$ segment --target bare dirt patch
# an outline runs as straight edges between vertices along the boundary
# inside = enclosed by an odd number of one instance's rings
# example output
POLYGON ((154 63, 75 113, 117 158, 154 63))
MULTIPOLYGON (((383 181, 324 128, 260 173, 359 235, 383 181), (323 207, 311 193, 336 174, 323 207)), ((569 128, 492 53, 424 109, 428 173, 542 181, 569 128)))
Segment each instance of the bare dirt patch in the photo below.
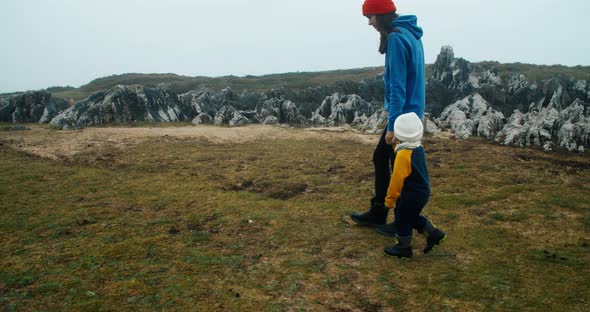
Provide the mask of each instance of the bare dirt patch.
POLYGON ((166 128, 156 127, 123 127, 89 128, 71 131, 55 130, 42 126, 31 126, 31 131, 5 132, 0 133, 0 142, 21 151, 45 158, 54 159, 69 159, 81 153, 86 153, 100 150, 105 147, 120 149, 130 148, 149 139, 157 138, 170 139, 200 138, 216 143, 247 142, 262 139, 280 140, 287 139, 303 140, 310 139, 323 139, 327 141, 342 140, 352 140, 368 144, 376 144, 378 135, 367 135, 350 127, 312 128, 301 129, 259 125, 252 125, 243 127, 232 128, 226 127, 202 126, 170 127, 166 128))
POLYGON ((249 180, 245 180, 236 184, 232 183, 221 188, 226 191, 245 191, 267 195, 271 198, 284 200, 289 199, 305 192, 308 190, 308 185, 304 183, 297 183, 284 181, 279 183, 274 183, 269 180, 261 180, 255 181, 249 180))

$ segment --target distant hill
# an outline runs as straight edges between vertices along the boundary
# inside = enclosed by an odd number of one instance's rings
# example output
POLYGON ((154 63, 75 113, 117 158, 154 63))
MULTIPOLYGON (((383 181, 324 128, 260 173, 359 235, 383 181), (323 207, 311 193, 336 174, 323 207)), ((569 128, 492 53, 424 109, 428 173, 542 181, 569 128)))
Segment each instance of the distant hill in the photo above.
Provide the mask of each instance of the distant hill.
POLYGON ((11 93, 4 93, 0 94, 0 98, 7 98, 11 96, 23 94, 25 92, 15 92, 11 93))
POLYGON ((267 91, 273 88, 284 87, 297 91, 309 87, 332 84, 338 81, 357 81, 364 78, 372 78, 384 71, 382 67, 371 67, 367 68, 314 72, 298 72, 266 75, 260 76, 246 76, 242 77, 234 76, 212 77, 191 77, 172 74, 146 74, 132 73, 99 78, 94 80, 87 84, 77 88, 52 92, 53 96, 80 100, 97 91, 112 88, 117 85, 125 85, 138 84, 147 87, 155 87, 160 84, 167 84, 171 90, 177 93, 182 93, 202 87, 206 87, 212 90, 218 91, 228 86, 235 92, 240 93, 244 90, 255 92, 267 91))
POLYGON ((511 75, 522 74, 531 82, 537 82, 549 79, 553 77, 565 77, 584 80, 590 80, 590 66, 578 66, 570 67, 562 65, 539 65, 519 63, 507 63, 503 64, 495 61, 487 61, 473 64, 478 64, 485 69, 490 69, 495 68, 499 74, 503 79, 511 75))
MULTIPOLYGON (((195 77, 183 76, 171 73, 163 74, 151 74, 131 73, 98 78, 78 88, 53 86, 45 89, 54 96, 78 101, 97 91, 110 89, 117 85, 127 85, 138 84, 147 87, 155 87, 161 84, 167 84, 171 90, 177 93, 182 93, 204 87, 217 91, 229 86, 235 92, 240 93, 244 90, 255 92, 264 92, 273 88, 286 87, 294 91, 298 91, 310 87, 316 87, 322 85, 329 85, 339 81, 356 81, 366 78, 372 78, 383 72, 383 67, 368 67, 366 68, 311 72, 296 72, 253 76, 249 75, 241 77, 235 76, 211 77, 199 76, 195 77)), ((560 65, 540 65, 517 63, 509 63, 503 64, 492 60, 473 64, 478 64, 486 69, 494 69, 503 78, 516 74, 522 74, 530 81, 542 81, 556 76, 590 80, 590 66, 579 66, 571 67, 560 65)), ((432 64, 427 64, 426 69, 427 78, 431 76, 432 64)), ((9 94, 1 94, 3 97, 22 93, 17 92, 9 94)))

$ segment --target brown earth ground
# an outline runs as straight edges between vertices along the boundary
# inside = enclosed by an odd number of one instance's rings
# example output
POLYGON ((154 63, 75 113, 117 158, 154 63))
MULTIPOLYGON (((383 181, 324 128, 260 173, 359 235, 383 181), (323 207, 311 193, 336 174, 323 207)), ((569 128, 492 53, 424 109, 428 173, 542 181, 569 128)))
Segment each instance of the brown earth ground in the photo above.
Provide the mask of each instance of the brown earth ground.
POLYGON ((367 135, 349 127, 311 128, 298 129, 259 125, 253 125, 246 127, 185 126, 168 128, 156 127, 126 127, 92 128, 70 131, 55 131, 42 126, 29 126, 30 131, 5 131, 2 136, 8 145, 18 150, 49 159, 66 159, 71 158, 78 154, 100 149, 109 146, 115 148, 129 148, 154 138, 204 139, 214 143, 246 143, 261 139, 276 140, 276 139, 301 141, 306 139, 339 140, 345 139, 372 144, 376 144, 378 137, 367 135))

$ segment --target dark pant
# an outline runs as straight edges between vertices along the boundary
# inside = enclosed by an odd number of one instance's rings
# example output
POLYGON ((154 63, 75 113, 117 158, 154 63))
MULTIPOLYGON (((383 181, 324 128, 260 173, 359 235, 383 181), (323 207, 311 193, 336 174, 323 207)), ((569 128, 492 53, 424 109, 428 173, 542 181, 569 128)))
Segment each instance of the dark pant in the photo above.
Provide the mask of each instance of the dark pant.
POLYGON ((396 204, 394 215, 395 216, 394 223, 396 229, 397 235, 403 237, 412 235, 412 228, 416 229, 419 233, 423 233, 427 223, 428 219, 420 214, 428 201, 428 195, 424 194, 420 194, 402 193, 396 204))
POLYGON ((395 156, 392 145, 386 144, 385 140, 385 136, 387 132, 387 127, 385 127, 384 131, 373 153, 373 161, 375 172, 375 194, 374 201, 377 203, 384 204, 391 176, 391 172, 395 156))

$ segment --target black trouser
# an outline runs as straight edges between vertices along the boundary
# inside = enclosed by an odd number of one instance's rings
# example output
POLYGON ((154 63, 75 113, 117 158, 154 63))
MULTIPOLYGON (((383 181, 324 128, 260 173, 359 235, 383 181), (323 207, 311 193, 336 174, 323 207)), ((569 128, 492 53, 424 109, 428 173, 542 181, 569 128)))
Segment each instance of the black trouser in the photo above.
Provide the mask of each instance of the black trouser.
POLYGON ((375 173, 375 194, 374 201, 377 203, 384 204, 391 177, 395 156, 392 145, 386 144, 385 138, 387 131, 387 126, 386 126, 373 154, 373 161, 375 173))
POLYGON ((423 233, 426 225, 429 221, 425 216, 420 214, 428 201, 428 194, 423 194, 407 192, 406 193, 402 193, 396 204, 394 212, 394 224, 396 229, 397 235, 406 237, 412 235, 412 229, 416 229, 419 233, 423 233))

